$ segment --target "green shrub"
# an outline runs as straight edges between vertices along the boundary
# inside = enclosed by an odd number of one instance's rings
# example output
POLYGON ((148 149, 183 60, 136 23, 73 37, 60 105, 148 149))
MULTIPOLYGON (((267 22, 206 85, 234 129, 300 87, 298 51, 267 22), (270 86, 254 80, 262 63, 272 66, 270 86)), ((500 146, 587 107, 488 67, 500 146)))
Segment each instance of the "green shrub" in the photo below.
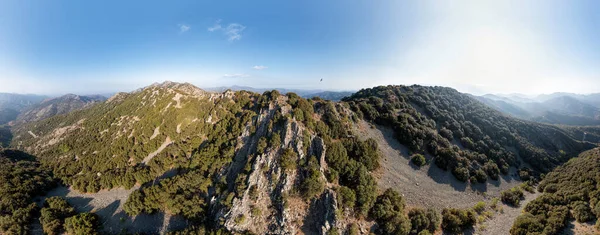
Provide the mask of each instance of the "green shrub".
POLYGON ((573 211, 573 215, 578 222, 582 223, 590 221, 594 219, 595 219, 595 217, 593 213, 587 203, 579 201, 574 204, 573 211))
POLYGON ((281 155, 280 160, 280 165, 283 169, 284 170, 289 170, 296 169, 297 162, 297 154, 292 150, 294 149, 286 148, 281 155))
POLYGON ((417 166, 421 167, 425 165, 426 165, 426 158, 421 154, 413 154, 411 157, 411 162, 417 166))
POLYGON ((411 222, 411 234, 419 234, 424 231, 431 232, 431 233, 435 232, 440 222, 440 218, 438 214, 434 210, 430 208, 426 210, 418 208, 414 208, 409 211, 408 216, 411 222))
POLYGON ((465 182, 469 179, 469 172, 467 168, 463 167, 456 167, 452 172, 455 177, 459 180, 465 182))
POLYGON ((464 210, 451 208, 449 209, 444 209, 442 212, 442 229, 447 232, 452 233, 460 233, 465 230, 472 227, 477 221, 475 212, 471 210, 464 210))
POLYGON ((524 196, 524 194, 520 187, 515 187, 501 192, 501 200, 505 203, 512 206, 519 206, 520 202, 520 201, 524 196))
POLYGON ((360 230, 357 224, 355 223, 353 223, 349 225, 348 231, 348 235, 358 235, 360 234, 360 230))
POLYGON ((98 234, 97 231, 99 224, 98 218, 95 214, 91 213, 82 213, 75 216, 67 218, 65 221, 65 230, 67 234, 72 235, 85 235, 98 234))
POLYGON ((355 194, 353 190, 345 186, 340 186, 337 190, 337 198, 338 202, 342 208, 350 209, 354 208, 355 204, 356 198, 355 194))
POLYGON ((478 202, 473 208, 473 210, 479 214, 483 213, 485 211, 486 207, 486 203, 482 201, 478 202))
POLYGON ((307 176, 303 180, 300 187, 303 197, 308 200, 320 194, 324 189, 325 182, 323 182, 318 162, 316 157, 312 156, 309 161, 307 172, 307 176))
POLYGON ((376 201, 371 210, 371 217, 376 221, 379 226, 379 234, 409 234, 411 227, 410 220, 405 216, 404 211, 405 206, 403 197, 397 192, 391 189, 387 189, 382 195, 378 196, 376 201))

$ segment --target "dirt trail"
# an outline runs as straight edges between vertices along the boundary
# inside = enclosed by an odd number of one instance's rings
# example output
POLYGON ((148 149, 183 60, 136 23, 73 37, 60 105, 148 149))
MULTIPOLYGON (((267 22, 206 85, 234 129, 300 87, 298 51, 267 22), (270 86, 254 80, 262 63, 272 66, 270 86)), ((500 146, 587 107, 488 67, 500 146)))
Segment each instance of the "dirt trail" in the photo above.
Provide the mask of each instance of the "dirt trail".
MULTIPOLYGON (((128 190, 122 189, 102 190, 96 193, 85 194, 64 186, 60 186, 48 192, 46 196, 36 198, 36 202, 41 206, 47 197, 58 196, 65 198, 69 204, 73 206, 77 212, 92 212, 96 214, 100 217, 102 232, 109 234, 116 234, 125 231, 129 233, 163 234, 168 231, 185 228, 188 222, 180 216, 172 216, 162 213, 146 214, 142 214, 132 218, 127 215, 123 210, 123 206, 130 194, 139 187, 136 187, 128 190)), ((41 234, 41 227, 38 223, 32 226, 34 229, 31 234, 41 234)))
MULTIPOLYGON (((511 188, 521 183, 520 181, 512 177, 517 169, 511 169, 511 173, 507 176, 502 176, 499 181, 490 180, 485 184, 470 185, 467 183, 458 181, 449 171, 444 171, 435 166, 432 162, 430 164, 420 168, 409 162, 409 150, 395 139, 393 130, 379 126, 375 126, 371 127, 369 123, 362 121, 354 128, 360 139, 372 138, 376 140, 382 153, 381 167, 376 174, 378 179, 378 184, 381 189, 393 188, 403 194, 408 206, 415 207, 434 208, 438 210, 449 207, 462 208, 468 208, 473 206, 479 201, 491 200, 491 198, 499 196, 501 191, 511 188)), ((432 160, 432 156, 427 156, 428 160, 432 160)))

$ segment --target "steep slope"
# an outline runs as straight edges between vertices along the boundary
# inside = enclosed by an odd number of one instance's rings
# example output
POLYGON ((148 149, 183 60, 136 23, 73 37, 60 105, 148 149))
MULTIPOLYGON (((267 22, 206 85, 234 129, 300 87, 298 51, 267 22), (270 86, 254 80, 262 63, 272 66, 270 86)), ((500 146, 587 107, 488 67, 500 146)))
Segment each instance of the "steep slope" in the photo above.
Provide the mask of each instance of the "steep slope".
POLYGON ((479 176, 484 182, 487 177, 497 178, 499 172, 508 173, 509 166, 522 167, 521 161, 527 163, 536 170, 546 172, 559 165, 580 152, 594 147, 594 144, 575 140, 570 134, 559 127, 528 122, 505 116, 474 99, 453 89, 440 87, 425 87, 424 86, 388 86, 362 90, 348 98, 344 99, 359 116, 381 125, 393 128, 396 134, 396 138, 413 152, 430 154, 432 159, 440 168, 450 170, 461 180, 479 181, 474 176, 479 176))
POLYGON ((597 148, 583 153, 578 157, 572 159, 562 166, 557 168, 546 176, 537 189, 544 194, 527 204, 524 210, 524 214, 517 218, 510 232, 514 235, 519 234, 558 234, 568 227, 566 234, 596 234, 600 233, 600 223, 596 223, 596 228, 592 228, 594 223, 600 215, 600 149, 597 148), (574 226, 567 226, 570 222, 574 226))
POLYGON ((0 163, 2 166, 0 169, 0 232, 8 234, 26 234, 29 230, 28 226, 32 219, 37 207, 33 200, 34 195, 45 193, 45 191, 54 186, 55 182, 50 171, 41 167, 34 157, 20 151, 11 149, 0 149, 0 163))
MULTIPOLYGON (((387 156, 387 147, 397 139, 404 154, 423 153, 431 164, 427 174, 419 173, 420 179, 436 177, 428 172, 440 172, 445 180, 449 177, 438 168, 449 170, 461 181, 468 181, 473 185, 501 182, 494 192, 518 182, 517 173, 525 180, 555 167, 583 150, 595 147, 592 143, 574 140, 577 130, 566 131, 558 127, 522 121, 502 115, 468 96, 448 88, 412 86, 389 86, 363 90, 341 102, 334 102, 317 99, 308 100, 292 93, 283 95, 274 90, 260 94, 244 91, 215 93, 207 92, 188 84, 166 82, 152 85, 131 93, 119 93, 102 103, 66 114, 15 126, 12 145, 33 155, 71 190, 65 197, 86 193, 94 205, 114 205, 114 209, 99 208, 102 221, 109 224, 104 228, 119 229, 123 226, 113 226, 116 219, 104 215, 111 211, 123 211, 123 224, 135 223, 140 218, 160 214, 181 218, 189 225, 186 231, 223 230, 237 233, 250 232, 260 234, 308 234, 355 231, 405 234, 438 229, 439 219, 435 219, 436 212, 429 213, 432 226, 411 228, 411 223, 405 212, 403 192, 388 191, 378 196, 385 186, 373 176, 396 169, 389 159, 402 156, 387 156), (368 129, 369 122, 377 124, 376 128, 393 133, 395 140, 391 140, 375 130, 368 129), (96 196, 124 192, 114 197, 111 202, 96 202, 96 196)), ((480 196, 466 196, 459 189, 443 186, 451 198, 464 198, 456 207, 466 208, 470 206, 469 200, 481 200, 480 196)), ((410 206, 439 206, 432 203, 415 203, 414 195, 421 195, 436 185, 430 185, 421 190, 414 186, 408 194, 410 206)), ((413 169, 401 168, 405 176, 411 174, 413 169)), ((169 219, 164 219, 164 228, 168 228, 169 219)), ((459 182, 463 188, 470 183, 459 182)), ((428 180, 435 184, 447 183, 428 180)))
POLYGON ((101 102, 105 100, 105 98, 100 96, 81 96, 70 94, 59 97, 45 100, 38 104, 33 105, 23 110, 18 116, 16 120, 21 123, 26 122, 38 121, 44 119, 57 115, 64 114, 77 110, 82 109, 89 107, 94 104, 101 102))
MULTIPOLYGON (((335 110, 341 106, 328 102, 306 100, 294 94, 284 96, 275 91, 261 95, 247 92, 208 93, 190 85, 167 82, 153 85, 132 93, 121 93, 94 107, 14 127, 14 145, 35 154, 45 166, 51 167, 56 176, 77 191, 94 193, 102 189, 138 187, 129 197, 123 209, 131 216, 160 212, 181 216, 198 226, 205 225, 240 232, 248 230, 258 233, 322 233, 334 228, 346 229, 349 220, 336 220, 336 187, 345 184, 356 198, 356 212, 365 216, 375 201, 377 190, 370 172, 375 167, 377 147, 348 137, 341 120, 346 115, 335 110), (345 156, 344 164, 351 164, 352 171, 340 173, 340 183, 326 179, 327 167, 325 152, 326 146, 335 141, 346 145, 353 150, 345 156), (369 161, 369 167, 365 168, 363 161, 369 161)), ((372 224, 363 224, 361 228, 369 230, 372 224)), ((346 218, 355 218, 353 213, 346 218)))

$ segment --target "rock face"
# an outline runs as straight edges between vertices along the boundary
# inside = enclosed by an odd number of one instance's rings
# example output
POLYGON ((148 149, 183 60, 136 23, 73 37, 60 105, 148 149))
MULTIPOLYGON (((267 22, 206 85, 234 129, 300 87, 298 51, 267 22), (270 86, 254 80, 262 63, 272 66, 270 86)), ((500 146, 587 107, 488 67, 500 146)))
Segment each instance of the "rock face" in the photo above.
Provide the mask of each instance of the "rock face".
POLYGON ((64 114, 89 107, 96 103, 103 102, 107 98, 100 96, 81 96, 70 94, 59 97, 45 100, 38 104, 30 107, 23 111, 17 118, 17 122, 23 123, 37 121, 41 120, 57 115, 64 114))
MULTIPOLYGON (((255 119, 259 124, 255 134, 251 137, 242 137, 246 146, 241 147, 242 151, 238 150, 239 157, 256 156, 250 159, 242 159, 252 167, 246 181, 247 187, 239 197, 234 198, 231 208, 220 208, 215 218, 225 218, 224 226, 228 230, 234 232, 240 232, 248 231, 258 234, 324 234, 336 224, 335 212, 337 208, 334 189, 328 188, 314 200, 307 201, 297 196, 298 184, 305 176, 301 169, 286 169, 282 167, 280 159, 284 153, 284 149, 291 149, 294 153, 296 162, 307 161, 308 156, 314 156, 319 159, 322 173, 326 168, 325 157, 325 147, 322 139, 309 132, 302 123, 292 119, 288 120, 279 131, 283 140, 280 146, 274 146, 261 153, 255 151, 257 143, 260 137, 266 136, 270 133, 268 122, 278 110, 284 115, 290 114, 290 107, 284 102, 280 102, 267 108, 255 119)), ((235 162, 227 173, 231 176, 238 176, 243 165, 236 166, 235 162)), ((321 174, 322 180, 326 182, 325 175, 321 174)))

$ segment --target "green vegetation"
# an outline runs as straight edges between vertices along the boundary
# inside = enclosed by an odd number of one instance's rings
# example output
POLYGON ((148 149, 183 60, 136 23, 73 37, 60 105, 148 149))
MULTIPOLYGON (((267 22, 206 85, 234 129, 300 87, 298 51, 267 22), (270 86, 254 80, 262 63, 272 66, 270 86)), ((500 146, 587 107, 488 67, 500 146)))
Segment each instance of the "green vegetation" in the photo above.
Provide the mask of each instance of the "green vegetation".
POLYGON ((41 167, 39 163, 34 160, 33 156, 27 154, 16 150, 5 149, 0 151, 0 191, 0 233, 5 234, 24 234, 30 231, 28 227, 34 214, 37 210, 37 206, 32 202, 35 195, 42 194, 47 190, 56 185, 51 173, 47 170, 41 167))
POLYGON ((41 211, 40 221, 42 225, 44 233, 51 235, 60 234, 64 231, 63 227, 65 219, 72 216, 76 214, 74 208, 67 203, 65 199, 58 197, 52 197, 45 200, 44 206, 41 211))
POLYGON ((65 223, 64 227, 65 227, 66 234, 73 235, 91 235, 98 234, 97 230, 99 226, 99 222, 97 216, 92 213, 81 213, 69 218, 65 219, 65 223))
POLYGON ((413 154, 411 157, 411 162, 417 166, 421 167, 425 165, 426 165, 426 158, 421 154, 413 154))
POLYGON ((501 192, 501 200, 505 203, 512 206, 516 206, 515 207, 520 205, 520 201, 524 196, 524 194, 522 190, 519 186, 517 186, 510 189, 501 192))
POLYGON ((426 210, 418 208, 413 208, 408 212, 408 216, 411 222, 411 234, 420 234, 425 231, 424 235, 428 232, 433 233, 435 232, 440 224, 440 219, 441 221, 439 214, 435 210, 431 209, 426 210))
POLYGON ((456 234, 457 233, 461 233, 466 229, 470 228, 476 224, 477 220, 475 211, 469 210, 465 210, 459 209, 452 208, 448 209, 444 209, 442 212, 442 229, 447 232, 456 234))
POLYGON ((343 99, 359 117, 394 130, 396 139, 415 153, 428 153, 435 157, 434 162, 442 169, 451 171, 459 180, 474 183, 484 182, 487 178, 498 179, 498 173, 508 174, 509 166, 520 166, 515 154, 511 149, 515 149, 522 158, 539 172, 547 172, 581 151, 595 147, 591 144, 576 141, 582 139, 574 133, 558 127, 528 122, 505 116, 474 99, 451 88, 435 87, 415 86, 383 86, 361 90, 349 97, 343 99), (562 149, 565 154, 560 154, 562 149))
POLYGON ((599 185, 600 179, 600 149, 595 149, 583 153, 577 158, 572 159, 562 166, 547 174, 538 186, 538 191, 543 192, 543 194, 526 205, 523 214, 517 218, 512 227, 510 232, 514 235, 521 234, 557 234, 563 229, 571 218, 575 219, 579 222, 588 222, 600 217, 600 189, 599 185))
POLYGON ((404 200, 399 193, 388 188, 382 195, 378 196, 376 201, 370 213, 371 217, 376 221, 379 226, 379 234, 408 234, 411 230, 411 221, 406 216, 404 210, 405 207, 404 200))
POLYGON ((316 196, 320 195, 324 189, 325 182, 323 182, 319 168, 319 164, 315 156, 311 156, 306 170, 306 175, 302 182, 300 186, 301 191, 304 198, 309 200, 316 196))

